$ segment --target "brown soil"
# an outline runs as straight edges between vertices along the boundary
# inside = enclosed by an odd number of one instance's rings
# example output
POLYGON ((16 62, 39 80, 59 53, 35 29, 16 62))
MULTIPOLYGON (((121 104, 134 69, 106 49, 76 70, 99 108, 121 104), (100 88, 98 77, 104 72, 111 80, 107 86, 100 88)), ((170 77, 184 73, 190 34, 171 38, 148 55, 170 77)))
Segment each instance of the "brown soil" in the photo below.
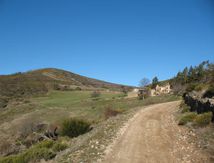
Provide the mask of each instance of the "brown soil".
POLYGON ((154 105, 145 108, 140 111, 131 119, 127 123, 120 131, 117 138, 115 140, 106 150, 106 154, 102 162, 111 163, 192 163, 198 163, 209 162, 207 157, 200 149, 195 146, 195 143, 190 143, 188 136, 187 138, 188 129, 177 125, 174 114, 175 114, 178 108, 180 102, 172 102, 154 105))

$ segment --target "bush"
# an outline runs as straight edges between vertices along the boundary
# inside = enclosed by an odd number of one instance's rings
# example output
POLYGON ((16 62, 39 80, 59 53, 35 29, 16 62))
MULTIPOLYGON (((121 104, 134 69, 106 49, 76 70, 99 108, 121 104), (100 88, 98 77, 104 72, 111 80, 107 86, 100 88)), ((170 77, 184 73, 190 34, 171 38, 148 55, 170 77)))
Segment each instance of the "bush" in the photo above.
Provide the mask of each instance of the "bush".
POLYGON ((182 110, 181 108, 181 113, 185 113, 190 112, 190 107, 186 105, 187 106, 183 106, 182 110))
POLYGON ((93 91, 91 94, 92 99, 93 98, 97 98, 100 97, 101 93, 97 91, 93 91))
POLYGON ((56 155, 56 153, 51 150, 52 145, 53 147, 54 142, 52 141, 44 141, 40 143, 33 146, 24 152, 16 155, 13 155, 5 157, 0 158, 0 162, 3 163, 27 163, 31 161, 33 162, 38 161, 42 159, 49 160, 55 157, 56 155))
POLYGON ((107 119, 111 117, 116 116, 122 112, 122 111, 112 109, 111 107, 107 107, 105 110, 105 118, 107 119))
POLYGON ((189 122, 193 122, 195 118, 197 115, 195 112, 189 112, 191 113, 187 113, 183 115, 182 116, 179 121, 178 125, 184 125, 188 123, 189 122))
POLYGON ((81 91, 83 89, 79 87, 76 87, 75 90, 77 91, 81 91))
POLYGON ((68 147, 67 146, 66 144, 57 142, 57 143, 54 144, 52 148, 53 151, 55 152, 59 152, 64 150, 68 147))
POLYGON ((51 140, 46 140, 34 145, 30 148, 23 152, 16 155, 12 155, 5 157, 0 157, 0 163, 24 163, 33 162, 37 162, 42 159, 45 159, 46 161, 52 159, 56 156, 56 152, 62 151, 63 150, 67 148, 67 145, 59 142, 55 142, 51 140))
POLYGON ((36 144, 36 147, 39 148, 51 148, 54 144, 55 142, 52 140, 47 140, 43 141, 38 144, 36 144))
POLYGON ((32 149, 21 155, 20 154, 20 159, 21 157, 23 161, 24 160, 27 162, 31 161, 35 161, 43 159, 47 160, 46 161, 51 159, 55 157, 56 155, 56 153, 55 153, 49 149, 47 148, 32 148, 32 149))
POLYGON ((66 119, 68 120, 64 120, 62 124, 61 130, 61 134, 64 136, 68 136, 72 138, 72 137, 76 137, 90 131, 91 130, 90 123, 87 122, 82 120, 74 119, 66 119))
POLYGON ((206 113, 200 114, 196 116, 195 121, 196 125, 201 126, 205 126, 209 124, 211 122, 212 118, 212 112, 208 112, 206 113))

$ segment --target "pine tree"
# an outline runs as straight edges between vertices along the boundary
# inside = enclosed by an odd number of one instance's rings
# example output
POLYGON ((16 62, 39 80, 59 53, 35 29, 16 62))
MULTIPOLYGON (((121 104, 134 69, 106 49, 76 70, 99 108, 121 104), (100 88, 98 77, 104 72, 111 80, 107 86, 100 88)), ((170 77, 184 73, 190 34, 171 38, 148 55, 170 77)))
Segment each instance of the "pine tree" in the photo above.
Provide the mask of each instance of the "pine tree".
POLYGON ((157 86, 155 85, 157 85, 159 81, 157 76, 155 76, 152 80, 152 86, 153 88, 157 86))
POLYGON ((188 79, 188 68, 186 66, 185 69, 183 71, 183 82, 186 83, 187 83, 188 79))

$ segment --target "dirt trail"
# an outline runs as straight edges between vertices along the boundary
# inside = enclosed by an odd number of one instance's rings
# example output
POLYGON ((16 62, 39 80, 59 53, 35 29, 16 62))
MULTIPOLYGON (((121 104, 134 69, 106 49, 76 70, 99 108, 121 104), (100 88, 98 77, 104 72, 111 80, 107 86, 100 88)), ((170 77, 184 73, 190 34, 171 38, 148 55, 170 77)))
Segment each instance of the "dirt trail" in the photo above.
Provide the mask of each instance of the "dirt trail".
POLYGON ((176 111, 180 102, 170 102, 168 103, 158 104, 147 107, 138 112, 133 118, 128 121, 126 125, 122 128, 117 139, 116 138, 114 142, 106 151, 106 155, 103 162, 110 163, 183 163, 181 162, 190 163, 190 162, 199 163, 208 162, 206 156, 202 154, 200 150, 195 147, 194 143, 190 143, 187 139, 186 134, 187 130, 183 127, 178 126, 173 115, 176 111))

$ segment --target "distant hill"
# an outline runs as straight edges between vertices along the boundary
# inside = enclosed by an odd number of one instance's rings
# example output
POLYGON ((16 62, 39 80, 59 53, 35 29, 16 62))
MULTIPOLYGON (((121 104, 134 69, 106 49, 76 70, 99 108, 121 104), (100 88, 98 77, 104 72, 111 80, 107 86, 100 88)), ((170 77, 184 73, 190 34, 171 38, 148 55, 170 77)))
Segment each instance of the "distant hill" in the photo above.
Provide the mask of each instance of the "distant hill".
POLYGON ((27 96, 44 94, 48 92, 50 90, 86 90, 105 89, 118 91, 129 90, 135 87, 121 85, 94 79, 79 75, 71 72, 53 68, 45 68, 47 69, 42 69, 31 71, 24 73, 18 73, 10 75, 1 75, 0 78, 0 104, 2 100, 3 101, 7 101, 12 98, 22 97, 27 96))

